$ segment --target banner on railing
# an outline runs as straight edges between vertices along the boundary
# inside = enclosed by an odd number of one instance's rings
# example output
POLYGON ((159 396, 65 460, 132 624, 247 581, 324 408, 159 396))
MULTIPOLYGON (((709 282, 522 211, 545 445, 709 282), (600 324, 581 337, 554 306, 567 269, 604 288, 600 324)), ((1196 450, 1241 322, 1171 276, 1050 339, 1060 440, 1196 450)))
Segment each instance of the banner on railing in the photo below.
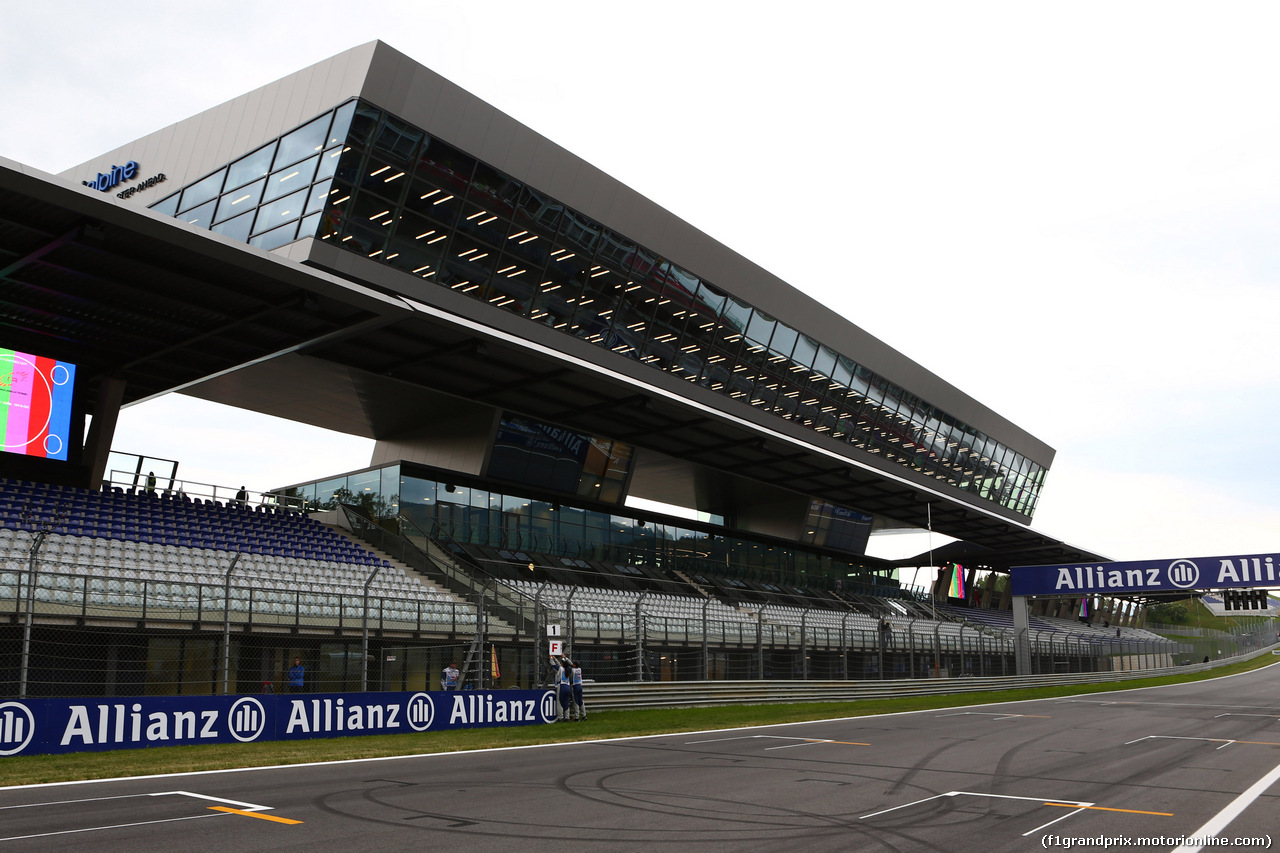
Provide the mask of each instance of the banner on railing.
POLYGON ((1266 554, 1249 554, 1206 557, 1083 564, 1069 564, 1011 567, 1011 593, 1016 596, 1035 595, 1065 595, 1085 593, 1101 593, 1105 594, 1174 592, 1194 590, 1274 586, 1280 579, 1279 558, 1266 554))
POLYGON ((0 701, 0 756, 70 753, 212 743, 242 743, 436 731, 455 729, 552 723, 557 718, 556 696, 551 690, 506 690, 498 691, 340 693, 288 695, 213 696, 14 700, 0 701))

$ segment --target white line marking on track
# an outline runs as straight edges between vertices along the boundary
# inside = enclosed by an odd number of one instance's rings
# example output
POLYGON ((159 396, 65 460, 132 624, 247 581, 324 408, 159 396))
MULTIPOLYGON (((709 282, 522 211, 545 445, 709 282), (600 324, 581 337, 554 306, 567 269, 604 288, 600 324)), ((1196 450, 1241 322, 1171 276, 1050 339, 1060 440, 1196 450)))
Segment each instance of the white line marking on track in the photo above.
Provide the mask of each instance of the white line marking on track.
MULTIPOLYGON (((1280 765, 1278 765, 1241 794, 1201 827, 1185 837, 1200 839, 1216 837, 1241 813, 1247 808, 1273 784, 1280 780, 1280 765)), ((1183 845, 1175 849, 1172 853, 1198 853, 1203 847, 1183 845)))
MULTIPOLYGON (((186 791, 164 791, 142 794, 126 795, 111 797, 34 803, 2 807, 6 809, 19 809, 71 805, 83 803, 130 799, 145 797, 181 796, 233 806, 245 811, 269 811, 272 807, 244 803, 220 797, 214 797, 186 791)), ((111 824, 20 836, 0 837, 0 842, 49 837, 105 830, 151 825, 214 817, 226 816, 225 812, 211 814, 203 812, 195 815, 129 823, 111 824)))

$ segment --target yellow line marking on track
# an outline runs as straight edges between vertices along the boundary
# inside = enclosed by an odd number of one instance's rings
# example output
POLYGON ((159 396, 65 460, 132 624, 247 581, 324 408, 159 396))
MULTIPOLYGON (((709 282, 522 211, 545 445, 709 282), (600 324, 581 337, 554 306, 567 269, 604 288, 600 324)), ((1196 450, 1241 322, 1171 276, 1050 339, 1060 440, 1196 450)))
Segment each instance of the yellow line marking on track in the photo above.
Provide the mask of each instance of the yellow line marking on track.
POLYGON ((303 823, 303 821, 291 819, 265 814, 220 806, 212 806, 208 809, 222 812, 287 824, 294 825, 303 823))
POLYGON ((1093 806, 1094 805, 1085 806, 1077 804, 1050 802, 1046 802, 1042 805, 1049 806, 1055 806, 1071 808, 1076 808, 1116 812, 1162 816, 1174 816, 1173 813, 1165 813, 1150 811, 1134 810, 1093 806))

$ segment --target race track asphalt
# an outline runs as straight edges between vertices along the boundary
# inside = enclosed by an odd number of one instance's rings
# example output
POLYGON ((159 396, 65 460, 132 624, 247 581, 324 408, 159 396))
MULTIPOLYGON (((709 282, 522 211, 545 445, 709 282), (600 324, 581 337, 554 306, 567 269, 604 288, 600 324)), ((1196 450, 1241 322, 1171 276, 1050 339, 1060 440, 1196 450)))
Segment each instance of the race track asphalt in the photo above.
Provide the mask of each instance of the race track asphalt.
POLYGON ((1250 673, 1183 685, 1053 699, 711 732, 378 760, 0 789, 0 851, 127 853, 176 850, 209 853, 251 851, 550 851, 945 851, 952 853, 1070 849, 1172 850, 1198 832, 1211 838, 1207 851, 1235 837, 1280 840, 1280 664, 1250 673))

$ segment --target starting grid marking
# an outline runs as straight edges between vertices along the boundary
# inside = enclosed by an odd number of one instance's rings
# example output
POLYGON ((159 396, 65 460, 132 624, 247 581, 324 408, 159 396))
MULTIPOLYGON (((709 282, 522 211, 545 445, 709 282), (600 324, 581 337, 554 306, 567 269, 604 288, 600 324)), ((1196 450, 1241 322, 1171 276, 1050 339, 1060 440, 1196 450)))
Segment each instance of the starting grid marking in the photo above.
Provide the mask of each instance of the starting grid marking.
POLYGON ((1053 720, 1051 716, 1046 713, 997 713, 990 711, 957 711, 953 713, 934 713, 933 717, 993 717, 992 723, 998 720, 1011 720, 1015 717, 1028 717, 1033 720, 1053 720))
POLYGON ((1063 800, 1039 797, 1029 797, 960 791, 953 791, 925 798, 861 816, 859 820, 867 819, 946 797, 974 797, 1013 800, 1036 803, 1041 806, 1073 809, 1068 813, 1023 833, 1021 837, 1025 837, 1041 831, 1063 820, 1087 810, 1092 810, 1158 816, 1173 817, 1172 813, 1102 807, 1091 802, 1063 800))
POLYGON ((1195 740, 1223 744, 1216 749, 1222 749, 1231 744, 1280 746, 1280 742, 1259 742, 1219 738, 1176 736, 1149 735, 1125 743, 1124 745, 1129 745, 1152 739, 1195 740))
MULTIPOLYGON (((821 738, 809 738, 794 736, 760 735, 749 735, 684 742, 688 745, 704 744, 742 740, 767 739, 797 741, 802 742, 781 746, 767 747, 766 750, 784 749, 815 744, 834 744, 864 746, 873 745, 865 742, 852 742, 821 738)), ((985 716, 990 717, 995 721, 1018 718, 1052 718, 1048 715, 1040 715, 963 711, 954 713, 933 715, 937 717, 970 716, 985 716)))
POLYGON ((169 791, 113 797, 49 802, 0 807, 0 811, 16 811, 26 809, 57 807, 70 807, 84 804, 152 797, 185 797, 219 804, 206 806, 204 812, 181 816, 123 823, 108 824, 24 835, 0 837, 0 842, 59 836, 64 835, 184 821, 218 816, 227 814, 250 817, 294 826, 304 822, 262 813, 273 809, 272 807, 241 802, 184 791, 169 791), (208 814, 209 810, 218 814, 208 814))
POLYGON ((860 742, 850 742, 827 739, 765 735, 751 735, 726 738, 722 738, 685 742, 689 745, 744 740, 765 739, 795 741, 801 741, 801 743, 796 743, 780 746, 766 747, 766 751, 791 748, 802 746, 827 743, 832 744, 867 746, 872 744, 860 742))

